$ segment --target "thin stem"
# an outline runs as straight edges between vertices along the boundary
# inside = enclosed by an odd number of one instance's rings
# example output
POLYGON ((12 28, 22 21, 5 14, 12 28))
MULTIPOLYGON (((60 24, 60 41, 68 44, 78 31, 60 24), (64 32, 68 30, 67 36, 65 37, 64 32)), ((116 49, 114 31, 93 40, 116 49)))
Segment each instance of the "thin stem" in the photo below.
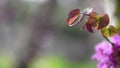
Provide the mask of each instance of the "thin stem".
POLYGON ((115 47, 114 43, 109 40, 106 36, 102 35, 113 47, 115 47))

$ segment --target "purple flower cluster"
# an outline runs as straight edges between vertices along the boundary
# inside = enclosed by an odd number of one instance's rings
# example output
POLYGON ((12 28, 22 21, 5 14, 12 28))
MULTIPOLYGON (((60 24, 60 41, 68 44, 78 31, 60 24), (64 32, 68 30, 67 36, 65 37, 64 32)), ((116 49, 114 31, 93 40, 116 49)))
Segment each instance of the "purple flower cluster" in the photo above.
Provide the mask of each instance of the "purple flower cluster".
POLYGON ((120 36, 116 35, 112 38, 114 44, 114 48, 109 42, 105 42, 105 41, 101 43, 98 44, 95 48, 96 53, 92 56, 92 59, 96 61, 97 61, 98 65, 97 64, 97 68, 119 68, 120 62, 120 36))

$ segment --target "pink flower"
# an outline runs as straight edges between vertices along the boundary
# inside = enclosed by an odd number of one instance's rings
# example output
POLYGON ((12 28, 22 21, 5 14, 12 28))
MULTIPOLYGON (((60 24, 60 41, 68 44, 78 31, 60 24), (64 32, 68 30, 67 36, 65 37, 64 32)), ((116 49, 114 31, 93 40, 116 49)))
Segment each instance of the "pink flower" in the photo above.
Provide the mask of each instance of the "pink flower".
POLYGON ((95 46, 95 50, 96 52, 92 57, 92 58, 95 62, 96 60, 98 64, 97 67, 100 68, 118 68, 118 67, 120 64, 120 58, 119 60, 120 56, 120 36, 119 35, 115 35, 112 39, 115 47, 114 47, 108 42, 104 42, 106 41, 99 43, 99 44, 95 46))

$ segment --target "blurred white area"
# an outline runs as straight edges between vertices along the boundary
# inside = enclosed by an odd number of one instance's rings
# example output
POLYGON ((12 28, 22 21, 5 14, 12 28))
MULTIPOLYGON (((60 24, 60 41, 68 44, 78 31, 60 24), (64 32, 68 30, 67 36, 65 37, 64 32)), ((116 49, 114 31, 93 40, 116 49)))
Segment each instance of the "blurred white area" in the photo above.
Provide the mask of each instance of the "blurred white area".
POLYGON ((105 8, 104 7, 105 13, 107 13, 109 15, 110 19, 110 25, 112 25, 116 26, 116 20, 117 22, 115 15, 114 17, 115 7, 115 0, 110 0, 112 1, 108 0, 104 0, 105 8))
POLYGON ((98 0, 75 0, 77 1, 71 0, 58 0, 58 4, 62 7, 66 8, 67 9, 71 9, 75 8, 73 9, 78 8, 81 10, 82 10, 89 7, 89 8, 93 8, 94 10, 95 11, 99 13, 100 14, 102 14, 104 11, 104 7, 103 9, 104 5, 104 1, 98 0), (75 4, 76 4, 76 5, 75 6, 75 4))
POLYGON ((62 7, 73 7, 70 5, 73 5, 77 3, 77 0, 76 1, 72 0, 58 0, 58 5, 62 7))

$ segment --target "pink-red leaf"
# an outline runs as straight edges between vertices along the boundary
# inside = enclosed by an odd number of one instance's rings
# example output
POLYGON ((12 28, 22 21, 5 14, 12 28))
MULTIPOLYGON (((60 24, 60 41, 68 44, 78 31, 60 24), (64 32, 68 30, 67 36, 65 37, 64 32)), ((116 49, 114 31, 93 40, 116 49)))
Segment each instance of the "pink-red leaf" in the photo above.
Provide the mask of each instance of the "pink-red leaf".
POLYGON ((108 14, 104 14, 104 15, 100 17, 100 21, 98 25, 99 26, 98 29, 100 29, 106 27, 109 23, 109 18, 108 14))
POLYGON ((92 12, 91 14, 90 12, 90 15, 88 19, 88 22, 92 27, 97 28, 98 26, 98 22, 99 16, 96 12, 92 12))
POLYGON ((89 32, 93 33, 93 30, 91 24, 87 23, 86 24, 86 28, 89 32))
POLYGON ((71 11, 68 15, 67 22, 70 27, 72 24, 74 24, 74 23, 78 18, 80 15, 80 10, 79 9, 75 9, 71 11))

